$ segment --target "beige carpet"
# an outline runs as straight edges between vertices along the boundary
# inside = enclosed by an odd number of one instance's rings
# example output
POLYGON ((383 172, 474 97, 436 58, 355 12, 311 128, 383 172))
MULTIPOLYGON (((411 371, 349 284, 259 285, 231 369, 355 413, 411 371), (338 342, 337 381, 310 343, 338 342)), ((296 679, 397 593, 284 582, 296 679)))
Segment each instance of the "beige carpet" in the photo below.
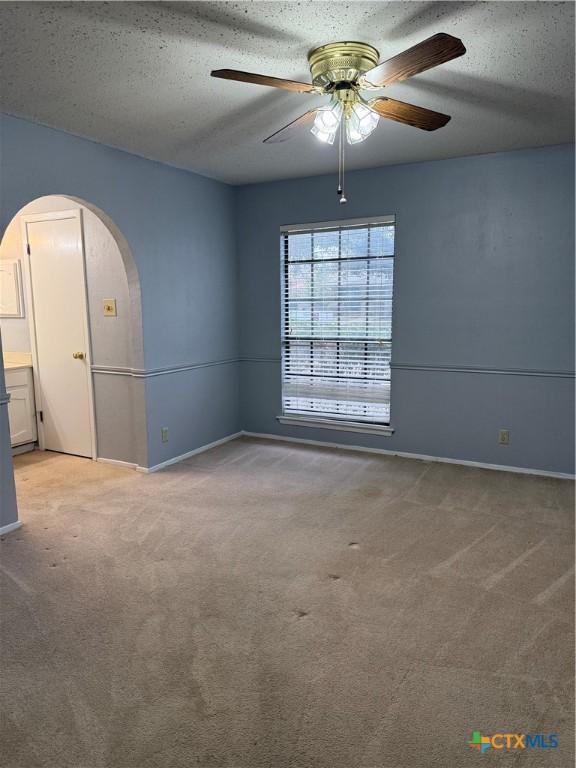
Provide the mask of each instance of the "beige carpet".
POLYGON ((341 451, 246 440, 236 441, 150 476, 57 454, 41 453, 16 458, 22 529, 1 541, 2 611, 2 765, 6 768, 441 768, 487 765, 570 768, 573 764, 573 487, 570 482, 341 451), (466 745, 474 729, 488 735, 500 732, 558 734, 559 748, 480 754, 466 745))

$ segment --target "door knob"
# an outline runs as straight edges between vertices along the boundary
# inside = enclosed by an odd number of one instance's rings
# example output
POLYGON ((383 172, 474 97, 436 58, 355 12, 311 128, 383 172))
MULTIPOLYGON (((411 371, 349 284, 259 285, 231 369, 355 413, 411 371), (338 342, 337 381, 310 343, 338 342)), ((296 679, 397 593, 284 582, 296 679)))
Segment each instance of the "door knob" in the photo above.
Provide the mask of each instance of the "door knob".
POLYGON ((74 359, 78 359, 83 360, 85 356, 83 352, 76 352, 72 355, 74 359))

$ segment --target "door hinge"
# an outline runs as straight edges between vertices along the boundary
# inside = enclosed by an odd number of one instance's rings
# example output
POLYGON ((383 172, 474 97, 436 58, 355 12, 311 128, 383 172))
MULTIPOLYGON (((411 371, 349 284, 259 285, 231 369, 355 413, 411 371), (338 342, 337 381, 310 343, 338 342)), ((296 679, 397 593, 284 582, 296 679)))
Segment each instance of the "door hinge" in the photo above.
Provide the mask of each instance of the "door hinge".
POLYGON ((41 410, 37 413, 39 413, 39 416, 40 422, 44 423, 43 422, 43 411, 41 410))
POLYGON ((27 254, 30 255, 31 253, 30 245, 28 242, 26 247, 27 249, 27 254))

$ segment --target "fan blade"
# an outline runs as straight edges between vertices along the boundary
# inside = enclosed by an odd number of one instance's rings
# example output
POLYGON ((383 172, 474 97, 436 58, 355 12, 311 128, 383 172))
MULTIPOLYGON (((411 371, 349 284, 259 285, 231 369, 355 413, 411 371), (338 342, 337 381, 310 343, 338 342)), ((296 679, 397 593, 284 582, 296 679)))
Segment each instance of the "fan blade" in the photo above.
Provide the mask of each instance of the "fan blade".
POLYGON ((213 70, 211 76, 223 79, 250 83, 280 88, 295 92, 308 93, 313 93, 317 91, 316 87, 311 84, 268 76, 229 69, 213 70))
POLYGON ((463 55, 467 50, 460 39, 444 33, 438 33, 413 47, 382 63, 364 73, 363 78, 370 85, 377 87, 383 87, 405 79, 463 55))
POLYGON ((424 108, 388 98, 380 98, 369 101, 368 106, 383 117, 428 131, 432 131, 442 127, 450 121, 451 117, 447 115, 424 108))
POLYGON ((318 109, 314 109, 305 113, 264 140, 264 143, 280 143, 289 140, 299 133, 301 129, 308 128, 313 124, 318 109))

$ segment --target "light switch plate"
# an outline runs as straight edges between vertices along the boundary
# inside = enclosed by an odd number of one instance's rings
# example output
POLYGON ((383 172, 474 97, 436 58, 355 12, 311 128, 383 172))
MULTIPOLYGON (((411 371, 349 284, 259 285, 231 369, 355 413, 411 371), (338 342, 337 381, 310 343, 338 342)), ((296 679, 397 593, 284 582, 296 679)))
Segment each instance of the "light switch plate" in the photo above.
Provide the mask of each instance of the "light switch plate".
POLYGON ((116 299, 103 299, 103 310, 104 316, 117 316, 116 299))

